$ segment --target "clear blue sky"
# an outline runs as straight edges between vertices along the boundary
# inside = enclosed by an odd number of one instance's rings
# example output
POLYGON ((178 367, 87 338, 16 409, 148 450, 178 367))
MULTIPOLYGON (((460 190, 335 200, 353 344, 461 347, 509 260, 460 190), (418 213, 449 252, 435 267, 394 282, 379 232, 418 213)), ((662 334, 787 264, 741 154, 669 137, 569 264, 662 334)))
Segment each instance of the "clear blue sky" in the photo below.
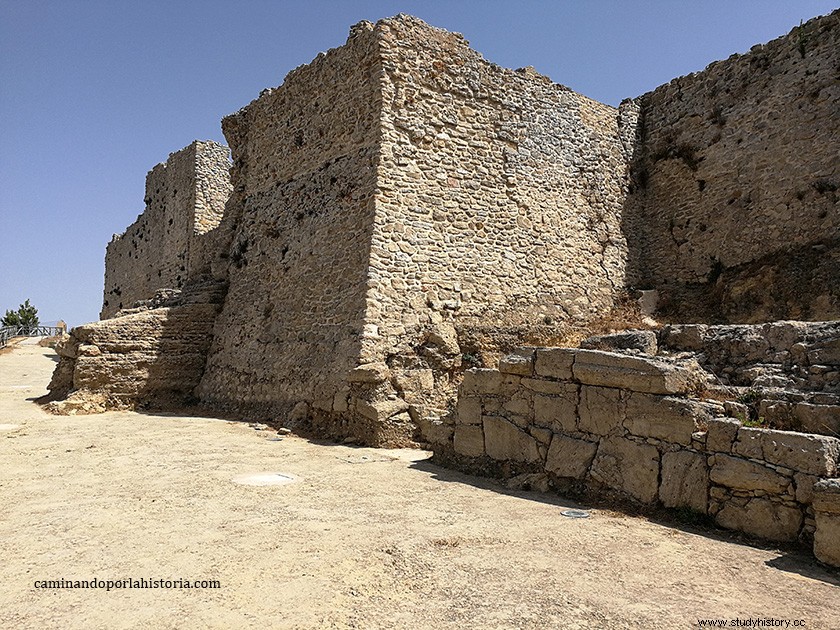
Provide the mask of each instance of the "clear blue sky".
POLYGON ((510 68, 531 65, 557 82, 613 106, 623 98, 637 96, 681 75, 702 69, 709 63, 786 33, 801 21, 832 11, 838 4, 823 0, 494 0, 364 1, 134 0, 0 0, 0 260, 0 310, 17 307, 27 297, 38 307, 42 321, 64 319, 72 326, 97 319, 102 297, 105 247, 112 234, 122 232, 143 209, 145 172, 194 139, 223 140, 219 119, 255 99, 263 88, 279 85, 288 71, 345 41, 350 25, 362 19, 375 20, 402 12, 415 14, 433 25, 460 32, 489 60, 510 68))

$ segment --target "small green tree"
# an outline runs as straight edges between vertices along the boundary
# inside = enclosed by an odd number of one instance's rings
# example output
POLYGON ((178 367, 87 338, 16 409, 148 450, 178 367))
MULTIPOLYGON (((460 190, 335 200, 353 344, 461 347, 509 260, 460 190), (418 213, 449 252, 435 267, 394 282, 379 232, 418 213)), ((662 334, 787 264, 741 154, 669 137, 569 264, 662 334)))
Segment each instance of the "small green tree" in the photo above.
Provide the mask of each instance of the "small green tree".
POLYGON ((19 308, 17 311, 7 310, 4 317, 0 321, 0 325, 5 326, 23 328, 23 333, 27 334, 39 326, 39 319, 37 315, 37 308, 30 304, 28 298, 19 308))

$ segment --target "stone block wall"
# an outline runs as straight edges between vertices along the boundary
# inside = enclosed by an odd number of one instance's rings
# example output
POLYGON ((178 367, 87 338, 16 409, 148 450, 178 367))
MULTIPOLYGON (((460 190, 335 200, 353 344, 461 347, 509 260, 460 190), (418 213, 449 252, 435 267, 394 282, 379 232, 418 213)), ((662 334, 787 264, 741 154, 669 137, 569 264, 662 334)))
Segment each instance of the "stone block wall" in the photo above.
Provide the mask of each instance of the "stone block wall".
MULTIPOLYGON (((592 350, 557 348, 527 348, 502 360, 499 370, 469 370, 460 388, 454 425, 439 425, 435 447, 436 458, 469 471, 504 476, 529 475, 535 485, 551 486, 561 491, 622 497, 650 506, 687 509, 713 518, 720 526, 774 541, 809 540, 820 527, 836 527, 833 495, 827 492, 824 504, 815 505, 815 483, 837 476, 840 463, 840 438, 748 427, 736 419, 723 416, 720 404, 690 397, 702 380, 694 363, 592 350)), ((822 546, 818 555, 827 562, 840 550, 840 539, 827 537, 826 530, 817 534, 822 546)))
POLYGON ((788 35, 708 66, 705 70, 676 79, 635 100, 641 112, 633 168, 634 184, 623 217, 629 243, 631 283, 641 288, 658 288, 663 299, 661 306, 679 321, 761 322, 776 319, 840 319, 840 222, 838 218, 840 171, 838 140, 840 133, 840 87, 836 72, 840 61, 840 10, 793 29, 788 35))
POLYGON ((182 288, 188 280, 209 271, 211 259, 219 254, 215 247, 204 245, 212 237, 208 233, 220 223, 230 191, 228 149, 214 142, 195 141, 187 147, 170 155, 167 161, 154 167, 147 175, 145 201, 146 209, 123 234, 115 236, 107 246, 105 264, 105 286, 101 318, 113 317, 120 309, 133 307, 137 301, 151 299, 160 288, 182 288))

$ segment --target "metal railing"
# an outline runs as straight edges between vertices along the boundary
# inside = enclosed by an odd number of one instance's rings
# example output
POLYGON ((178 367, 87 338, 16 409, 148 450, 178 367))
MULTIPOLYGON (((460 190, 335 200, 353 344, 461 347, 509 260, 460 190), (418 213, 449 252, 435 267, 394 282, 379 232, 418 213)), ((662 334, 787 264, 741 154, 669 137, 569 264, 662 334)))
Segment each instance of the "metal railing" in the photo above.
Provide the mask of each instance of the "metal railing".
POLYGON ((0 348, 5 347, 10 339, 17 337, 48 337, 57 335, 64 331, 62 328, 49 326, 11 326, 0 328, 0 348))

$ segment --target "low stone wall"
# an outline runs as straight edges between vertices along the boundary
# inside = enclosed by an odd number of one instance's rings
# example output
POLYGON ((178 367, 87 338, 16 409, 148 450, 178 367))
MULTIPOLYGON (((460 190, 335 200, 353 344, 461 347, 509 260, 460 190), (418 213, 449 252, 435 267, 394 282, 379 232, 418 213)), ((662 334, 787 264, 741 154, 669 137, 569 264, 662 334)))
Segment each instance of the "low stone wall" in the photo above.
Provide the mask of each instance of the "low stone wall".
POLYGON ((687 509, 713 518, 720 526, 774 541, 808 540, 816 534, 818 558, 838 565, 840 537, 828 533, 839 527, 840 503, 833 485, 815 494, 815 483, 838 475, 840 438, 747 427, 734 418, 723 417, 720 404, 689 397, 702 384, 703 376, 696 363, 592 350, 557 348, 530 348, 502 359, 499 370, 469 370, 460 387, 454 426, 439 425, 435 449, 438 459, 469 471, 506 476, 529 474, 533 485, 586 494, 616 495, 649 506, 687 509), (821 507, 815 520, 814 496, 823 496, 821 507))

